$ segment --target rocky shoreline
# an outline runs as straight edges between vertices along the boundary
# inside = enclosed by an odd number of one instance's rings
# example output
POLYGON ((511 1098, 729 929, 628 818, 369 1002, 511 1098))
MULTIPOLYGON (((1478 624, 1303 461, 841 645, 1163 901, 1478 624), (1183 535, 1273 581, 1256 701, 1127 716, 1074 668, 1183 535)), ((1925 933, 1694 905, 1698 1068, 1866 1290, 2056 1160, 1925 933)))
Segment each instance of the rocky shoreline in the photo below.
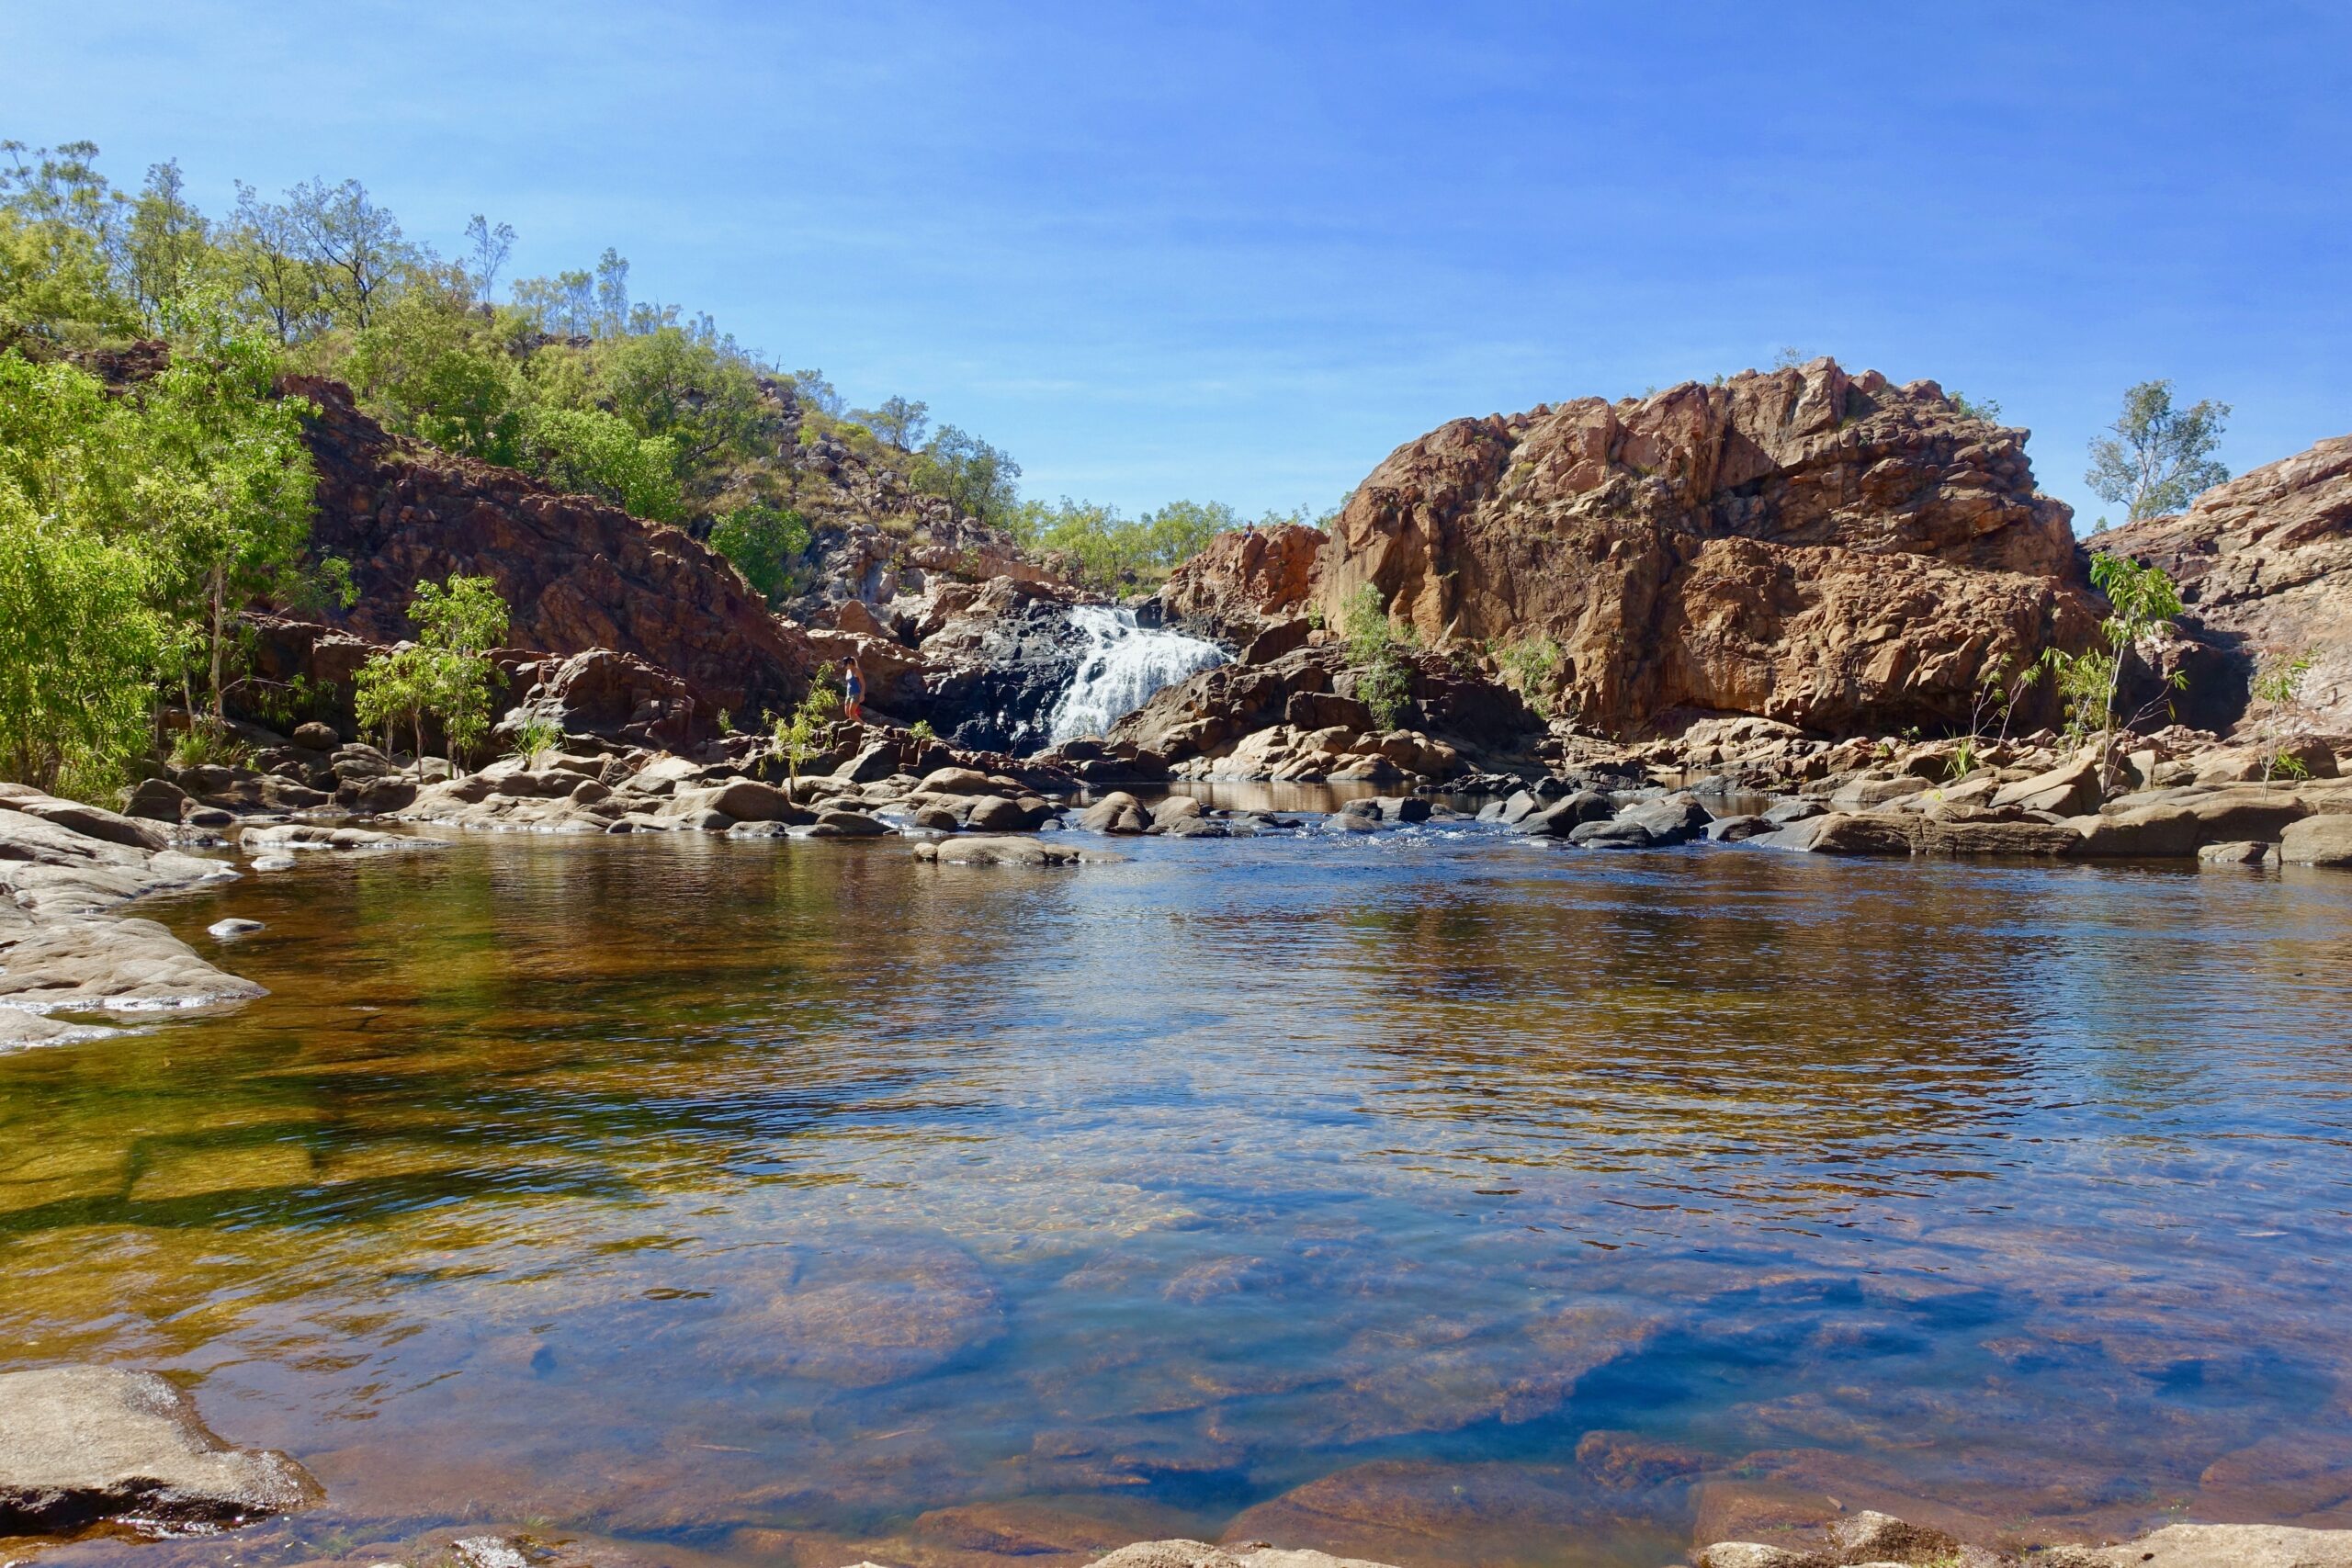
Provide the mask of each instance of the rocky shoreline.
MULTIPOLYGON (((2352 1527, 2260 1524, 2173 1522, 2120 1539, 2087 1522, 2030 1529, 1932 1503, 1906 1506, 1907 1518, 1867 1505, 1878 1489, 1854 1471, 1842 1480, 1784 1464, 1706 1470, 1697 1455, 1624 1434, 1591 1433, 1577 1447, 1578 1462, 1638 1512, 1674 1492, 1693 1542, 1682 1559, 1694 1568, 2318 1568, 2352 1564, 2352 1527)), ((187 1540, 310 1510, 330 1500, 325 1487, 291 1456, 227 1444, 205 1424, 187 1393, 152 1372, 67 1365, 0 1373, 0 1562, 23 1562, 47 1545, 103 1536, 130 1540, 187 1540)), ((753 1556, 820 1568, 860 1551, 851 1568, 981 1568, 1015 1560, 1061 1568, 1453 1568, 1583 1560, 1570 1519, 1530 1534, 1525 1503, 1453 1488, 1449 1503, 1366 1510, 1307 1499, 1364 1490, 1365 1477, 1351 1470, 1240 1513, 1219 1542, 1164 1538, 1121 1545, 1109 1520, 1017 1502, 933 1510, 903 1534, 864 1540, 820 1533, 752 1529, 753 1556), (1272 1524, 1296 1544, 1283 1548, 1260 1538, 1272 1524)), ((436 1562, 465 1568, 663 1568, 723 1561, 741 1555, 567 1533, 536 1523, 455 1525, 309 1554, 281 1539, 267 1555, 324 1568, 436 1562)), ((2335 1497, 2352 1477, 2286 1466, 2251 1476, 2256 1495, 2335 1497)))

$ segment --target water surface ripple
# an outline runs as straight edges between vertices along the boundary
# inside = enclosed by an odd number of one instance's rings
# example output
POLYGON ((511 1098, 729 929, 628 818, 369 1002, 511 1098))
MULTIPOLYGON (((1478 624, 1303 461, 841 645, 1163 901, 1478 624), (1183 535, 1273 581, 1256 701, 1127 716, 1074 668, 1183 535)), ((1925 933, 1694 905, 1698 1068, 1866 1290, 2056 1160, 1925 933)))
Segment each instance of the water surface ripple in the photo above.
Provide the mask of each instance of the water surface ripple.
MULTIPOLYGON (((301 1456, 330 1487, 324 1509, 240 1538, 239 1560, 293 1562, 454 1520, 527 1518, 731 1560, 826 1563, 836 1541, 897 1540, 903 1560, 948 1564, 1067 1546, 1072 1517, 1130 1534, 1306 1534, 1401 1562, 1657 1562, 1692 1529, 1692 1491, 1600 1485, 1589 1432, 1736 1469, 1760 1453, 2013 1523, 2198 1506, 2207 1466, 2263 1441, 2352 1444, 2352 1355, 2342 1316, 2352 1182, 2352 876, 1826 862, 1722 849, 1611 856, 1453 829, 1122 845, 1132 862, 1070 872, 920 866, 899 844, 475 838, 435 854, 313 865, 146 909, 192 940, 224 913, 268 922, 226 959, 274 994, 243 1010, 0 1062, 0 1366, 96 1359, 159 1367, 189 1382, 221 1431, 301 1456)), ((215 1543, 72 1548, 86 1556, 229 1552, 215 1543)))

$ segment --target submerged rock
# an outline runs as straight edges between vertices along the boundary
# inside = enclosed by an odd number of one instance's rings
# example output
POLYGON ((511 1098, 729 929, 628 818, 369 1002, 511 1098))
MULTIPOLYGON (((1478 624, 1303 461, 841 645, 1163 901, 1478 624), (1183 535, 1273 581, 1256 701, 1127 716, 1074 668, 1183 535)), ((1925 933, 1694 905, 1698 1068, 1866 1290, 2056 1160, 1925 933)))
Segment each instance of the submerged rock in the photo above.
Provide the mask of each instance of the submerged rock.
POLYGON ((189 1396, 153 1373, 97 1367, 62 1367, 0 1373, 0 1534, 62 1534, 111 1519, 163 1526, 232 1525, 302 1507, 321 1498, 321 1488, 301 1466, 280 1452, 231 1449, 203 1425, 189 1396))
POLYGON ((1125 857, 1060 843, 1049 844, 1034 838, 1004 836, 955 837, 917 845, 913 852, 919 860, 942 863, 1001 865, 1056 865, 1117 863, 1125 857))

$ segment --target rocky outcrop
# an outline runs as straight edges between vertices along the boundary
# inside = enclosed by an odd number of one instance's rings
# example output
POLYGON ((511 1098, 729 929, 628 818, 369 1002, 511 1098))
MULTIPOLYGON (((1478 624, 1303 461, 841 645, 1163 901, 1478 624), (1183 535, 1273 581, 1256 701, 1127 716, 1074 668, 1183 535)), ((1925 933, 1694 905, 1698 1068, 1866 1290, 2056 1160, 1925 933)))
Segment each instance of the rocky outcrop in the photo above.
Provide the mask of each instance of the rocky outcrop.
POLYGON ((1634 734, 1686 710, 1758 715, 1820 732, 1964 721, 1980 674, 1991 662, 2086 643, 2095 625, 2064 504, 2035 492, 2020 432, 1962 414, 1931 381, 1899 387, 1826 360, 1611 403, 1589 398, 1513 416, 1455 421, 1393 453, 1351 497, 1321 560, 1315 599, 1335 625, 1350 597, 1368 582, 1432 646, 1548 637, 1562 651, 1556 699, 1566 716, 1612 734, 1634 734))
POLYGON ((1165 621, 1244 648, 1272 626, 1304 615, 1314 594, 1320 558, 1329 540, 1319 529, 1297 524, 1281 524, 1218 535, 1203 552, 1179 566, 1160 590, 1159 602, 1165 621))
MULTIPOLYGON (((1259 732, 1286 727, 1291 735, 1260 742, 1251 756, 1221 773, 1214 767, 1189 770, 1197 776, 1269 776, 1280 765, 1270 761, 1276 750, 1295 759, 1303 754, 1293 742, 1322 735, 1307 751, 1320 756, 1374 756, 1394 751, 1357 691, 1360 677, 1339 647, 1305 648, 1264 663, 1219 666, 1163 689, 1113 728, 1108 742, 1136 749, 1175 764, 1193 759, 1226 760, 1259 732)), ((1522 749, 1543 734, 1543 721, 1509 689, 1470 673, 1432 651, 1408 657, 1404 720, 1422 742, 1413 755, 1456 768, 1465 756, 1522 749)), ((1408 772, 1427 771, 1409 757, 1390 756, 1408 772)), ((1377 771, 1351 776, 1384 777, 1377 771)), ((1328 770, 1312 776, 1339 776, 1328 770)))
POLYGON ((570 656, 601 649, 635 656, 683 678, 696 698, 695 728, 713 734, 721 709, 745 720, 790 707, 807 688, 813 656, 799 628, 773 615, 722 558, 677 529, 650 524, 586 498, 559 493, 517 472, 468 460, 390 435, 354 407, 348 388, 329 380, 289 377, 284 389, 317 405, 305 432, 319 477, 313 535, 318 550, 349 560, 359 596, 353 608, 328 613, 335 627, 369 641, 392 644, 413 634, 405 611, 417 582, 459 574, 489 576, 512 609, 512 640, 527 651, 570 656))
POLYGON ((0 1535, 65 1534, 107 1521, 124 1521, 150 1530, 232 1525, 303 1507, 322 1495, 315 1480, 281 1452, 231 1449, 203 1425, 189 1396, 156 1374, 101 1367, 58 1367, 0 1373, 0 1535))
POLYGON ((2086 545, 2161 567, 2179 584, 2187 609, 2172 663, 2189 679, 2173 704, 2185 723, 2225 731, 2247 714, 2252 678, 2265 656, 2311 654, 2301 696, 2320 729, 2352 735, 2352 437, 2343 435, 2205 491, 2186 513, 2102 532, 2086 545))

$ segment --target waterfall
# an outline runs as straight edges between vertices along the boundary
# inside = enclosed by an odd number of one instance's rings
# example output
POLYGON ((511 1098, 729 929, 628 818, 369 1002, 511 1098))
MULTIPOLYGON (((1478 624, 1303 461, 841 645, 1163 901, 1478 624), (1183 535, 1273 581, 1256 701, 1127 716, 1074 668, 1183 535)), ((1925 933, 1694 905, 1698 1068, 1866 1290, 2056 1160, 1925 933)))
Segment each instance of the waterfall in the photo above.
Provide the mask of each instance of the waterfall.
POLYGON ((1048 717, 1049 744, 1105 733, 1117 720, 1143 705, 1159 689, 1224 662, 1224 654, 1215 644, 1171 630, 1139 628, 1132 610, 1091 605, 1073 608, 1069 622, 1085 640, 1074 677, 1048 717))

